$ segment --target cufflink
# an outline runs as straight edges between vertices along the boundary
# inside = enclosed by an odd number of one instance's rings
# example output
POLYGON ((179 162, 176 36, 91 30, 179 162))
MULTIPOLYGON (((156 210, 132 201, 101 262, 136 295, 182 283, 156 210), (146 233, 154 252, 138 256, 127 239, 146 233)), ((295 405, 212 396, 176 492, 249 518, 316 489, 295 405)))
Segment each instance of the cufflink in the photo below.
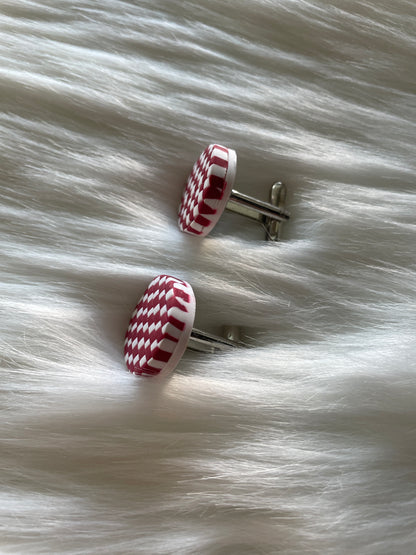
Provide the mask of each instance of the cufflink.
POLYGON ((200 352, 211 353, 230 349, 240 346, 237 334, 239 329, 233 327, 228 330, 227 337, 220 337, 197 330, 193 328, 196 305, 195 297, 191 285, 187 282, 168 275, 159 275, 152 280, 136 307, 133 313, 126 333, 124 347, 124 357, 128 370, 132 373, 137 375, 154 376, 163 373, 164 375, 174 370, 187 348, 200 352))
POLYGON ((194 165, 184 190, 178 216, 178 224, 181 230, 194 235, 205 236, 213 229, 225 209, 229 210, 260 222, 265 227, 267 240, 277 241, 282 222, 287 221, 290 217, 289 212, 285 210, 286 188, 284 184, 279 182, 273 184, 270 193, 270 202, 265 202, 241 193, 233 189, 237 166, 237 157, 235 151, 221 145, 211 144, 202 153, 194 165))

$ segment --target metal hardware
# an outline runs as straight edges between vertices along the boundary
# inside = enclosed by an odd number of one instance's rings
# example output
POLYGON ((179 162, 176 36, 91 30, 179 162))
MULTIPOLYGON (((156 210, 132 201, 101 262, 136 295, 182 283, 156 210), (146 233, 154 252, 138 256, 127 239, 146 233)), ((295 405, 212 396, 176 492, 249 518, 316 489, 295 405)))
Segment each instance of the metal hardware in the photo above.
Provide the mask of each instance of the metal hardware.
MULTIPOLYGON (((272 185, 270 191, 270 195, 269 199, 271 204, 283 210, 285 205, 286 200, 286 196, 287 190, 285 185, 281 182, 277 182, 272 185)), ((282 221, 268 217, 265 217, 263 222, 266 230, 267 239, 271 241, 278 241, 280 234, 282 221)))
POLYGON ((189 340, 187 347, 189 349, 195 351, 207 353, 214 353, 220 351, 224 351, 243 346, 239 342, 227 337, 221 337, 193 328, 189 340))
POLYGON ((273 241, 278 240, 282 222, 289 220, 291 214, 284 208, 286 197, 286 187, 282 182, 278 182, 272 185, 270 192, 270 202, 265 202, 239 192, 233 189, 230 196, 226 209, 262 223, 266 230, 266 239, 273 241))

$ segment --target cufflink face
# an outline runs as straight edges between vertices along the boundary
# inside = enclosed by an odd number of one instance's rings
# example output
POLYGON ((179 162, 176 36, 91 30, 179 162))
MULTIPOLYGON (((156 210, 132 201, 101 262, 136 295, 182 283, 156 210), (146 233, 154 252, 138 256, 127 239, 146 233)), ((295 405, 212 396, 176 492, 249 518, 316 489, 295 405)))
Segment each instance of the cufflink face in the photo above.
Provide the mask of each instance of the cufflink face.
POLYGON ((133 312, 126 334, 124 348, 124 357, 128 370, 137 375, 146 375, 153 376, 161 373, 166 374, 174 369, 184 353, 192 330, 195 314, 196 303, 192 287, 186 282, 167 275, 160 275, 153 279, 133 312))
POLYGON ((186 184, 179 210, 178 224, 182 231, 199 236, 206 236, 216 224, 225 208, 232 190, 236 174, 237 158, 234 150, 213 143, 205 149, 195 164, 186 184))

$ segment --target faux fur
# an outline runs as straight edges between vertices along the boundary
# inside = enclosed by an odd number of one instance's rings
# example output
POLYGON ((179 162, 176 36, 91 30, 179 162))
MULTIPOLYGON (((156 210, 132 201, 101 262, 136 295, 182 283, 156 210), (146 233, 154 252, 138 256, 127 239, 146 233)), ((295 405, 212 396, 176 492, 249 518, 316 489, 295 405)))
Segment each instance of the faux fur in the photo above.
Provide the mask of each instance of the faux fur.
POLYGON ((4 0, 0 9, 1 163, 0 273, 1 427, 0 554, 291 555, 414 555, 416 547, 415 209, 415 5, 413 1, 177 0, 4 0), (218 355, 187 354, 169 379, 138 378, 126 372, 122 352, 124 334, 132 310, 149 281, 162 272, 190 281, 197 297, 197 327, 218 333, 222 325, 241 325, 249 348, 218 355), (271 183, 280 179, 287 184, 290 215, 279 244, 264 242, 261 226, 228 212, 205 240, 188 236, 177 230, 176 213, 184 182, 198 154, 213 141, 238 151, 238 190, 266 200, 271 183))

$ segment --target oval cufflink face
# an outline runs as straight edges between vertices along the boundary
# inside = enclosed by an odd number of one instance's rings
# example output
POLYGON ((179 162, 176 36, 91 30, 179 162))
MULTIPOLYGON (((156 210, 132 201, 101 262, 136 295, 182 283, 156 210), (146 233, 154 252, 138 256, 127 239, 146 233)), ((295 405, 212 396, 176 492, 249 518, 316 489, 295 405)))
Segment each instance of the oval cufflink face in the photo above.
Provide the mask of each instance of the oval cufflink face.
POLYGON ((162 372, 166 374, 174 369, 185 351, 193 326, 196 302, 192 288, 188 283, 168 275, 160 275, 152 280, 136 307, 131 318, 126 334, 124 348, 125 361, 129 371, 137 375, 156 375, 162 372))
POLYGON ((178 225, 182 231, 200 236, 206 236, 216 224, 225 208, 231 193, 235 178, 236 172, 237 158, 234 150, 216 144, 212 144, 206 148, 195 163, 186 185, 179 210, 178 225))

